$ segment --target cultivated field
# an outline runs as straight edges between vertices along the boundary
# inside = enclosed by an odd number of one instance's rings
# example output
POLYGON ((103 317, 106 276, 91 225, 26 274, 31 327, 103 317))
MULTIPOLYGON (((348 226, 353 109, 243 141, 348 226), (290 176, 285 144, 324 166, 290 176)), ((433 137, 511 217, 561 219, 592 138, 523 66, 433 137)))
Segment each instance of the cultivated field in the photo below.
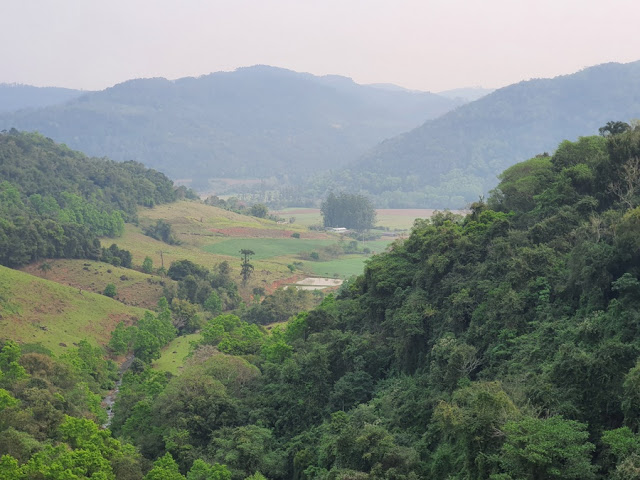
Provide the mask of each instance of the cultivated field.
MULTIPOLYGON (((195 202, 183 201, 173 204, 157 206, 151 209, 143 208, 139 210, 140 226, 126 225, 124 236, 115 240, 103 239, 104 244, 114 241, 121 247, 132 252, 134 264, 140 265, 146 255, 153 259, 154 267, 159 267, 163 259, 167 269, 172 261, 186 259, 209 268, 222 261, 228 261, 231 265, 235 281, 240 284, 240 249, 248 249, 256 252, 251 261, 255 269, 246 291, 259 286, 271 292, 276 286, 298 280, 304 273, 321 274, 328 271, 332 277, 336 272, 342 278, 361 273, 366 256, 361 254, 322 261, 303 260, 304 255, 338 243, 340 239, 339 235, 309 230, 302 223, 278 224, 274 221, 236 214, 222 209, 195 202), (142 232, 142 226, 154 224, 159 218, 170 223, 176 237, 181 241, 181 245, 169 245, 146 236, 142 232), (301 266, 294 274, 286 267, 294 262, 303 262, 301 266), (291 234, 299 234, 301 238, 292 238, 291 234)), ((376 253, 382 252, 393 239, 387 239, 361 244, 376 253)), ((342 242, 349 242, 348 238, 342 242)))
MULTIPOLYGON (((436 210, 430 209, 377 209, 377 226, 386 229, 400 231, 410 230, 416 218, 430 218, 436 210)), ((306 208, 297 208, 293 207, 280 210, 274 213, 284 218, 295 217, 295 223, 306 226, 322 224, 322 217, 320 213, 320 209, 306 208)))

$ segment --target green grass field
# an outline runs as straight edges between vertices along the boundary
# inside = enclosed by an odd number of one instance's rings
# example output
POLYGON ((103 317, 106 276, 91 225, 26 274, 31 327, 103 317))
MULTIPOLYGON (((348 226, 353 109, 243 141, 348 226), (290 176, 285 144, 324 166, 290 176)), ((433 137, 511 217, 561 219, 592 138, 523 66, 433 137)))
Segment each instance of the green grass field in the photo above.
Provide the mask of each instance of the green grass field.
POLYGON ((281 238, 277 239, 271 238, 230 238, 217 243, 203 247, 205 251, 212 253, 231 256, 240 258, 240 249, 248 249, 256 252, 252 259, 259 260, 285 256, 289 257, 305 252, 311 252, 330 245, 336 244, 338 240, 311 239, 281 238))
POLYGON ((184 359, 190 352, 190 342, 198 340, 201 337, 199 333, 179 336, 162 349, 160 358, 153 362, 153 368, 160 370, 167 371, 175 375, 179 373, 184 363, 184 359))
POLYGON ((120 321, 130 324, 143 315, 145 310, 128 306, 107 297, 66 286, 22 272, 0 266, 0 338, 11 339, 20 343, 40 343, 55 353, 62 353, 67 348, 84 339, 95 345, 107 345, 111 332, 120 321))
POLYGON ((347 255, 343 256, 338 259, 320 262, 305 262, 305 267, 311 271, 315 275, 317 275, 332 278, 336 277, 343 278, 348 278, 354 275, 358 275, 363 273, 365 260, 369 257, 364 255, 357 254, 353 255, 347 255))

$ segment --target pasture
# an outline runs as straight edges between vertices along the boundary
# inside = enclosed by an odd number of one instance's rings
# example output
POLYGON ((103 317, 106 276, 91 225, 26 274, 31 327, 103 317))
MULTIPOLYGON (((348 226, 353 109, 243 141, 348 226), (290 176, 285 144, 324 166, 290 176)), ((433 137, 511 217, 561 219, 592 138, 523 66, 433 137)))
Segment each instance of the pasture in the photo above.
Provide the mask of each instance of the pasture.
POLYGON ((127 305, 136 306, 149 309, 155 309, 159 299, 163 296, 163 286, 174 283, 172 279, 146 274, 141 272, 96 261, 72 259, 54 259, 46 261, 52 269, 45 272, 40 268, 43 262, 34 263, 23 267, 21 271, 87 292, 102 294, 107 284, 111 283, 116 286, 117 294, 115 299, 127 305))
POLYGON ((130 324, 143 315, 146 310, 128 306, 107 297, 59 284, 53 281, 36 277, 20 271, 13 270, 0 266, 0 339, 9 338, 21 343, 40 343, 58 355, 84 338, 94 345, 106 345, 110 338, 110 333, 120 321, 130 324))

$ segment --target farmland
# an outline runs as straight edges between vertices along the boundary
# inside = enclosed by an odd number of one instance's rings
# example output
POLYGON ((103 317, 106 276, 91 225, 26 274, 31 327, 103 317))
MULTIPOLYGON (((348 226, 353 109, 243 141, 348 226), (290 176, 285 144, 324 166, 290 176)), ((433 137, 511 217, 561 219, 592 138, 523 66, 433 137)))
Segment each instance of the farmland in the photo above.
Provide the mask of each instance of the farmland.
MULTIPOLYGON (((430 218, 436 210, 430 209, 376 209, 377 219, 377 227, 394 231, 406 231, 410 230, 416 218, 430 218)), ((274 213, 288 219, 292 217, 295 218, 295 224, 307 226, 322 224, 322 217, 320 213, 320 209, 306 208, 298 208, 294 207, 280 210, 274 213)))
POLYGON ((292 238, 281 239, 265 238, 230 238, 204 247, 205 251, 221 255, 237 256, 240 249, 249 249, 255 252, 254 259, 259 260, 277 257, 292 257, 304 252, 310 252, 325 247, 336 244, 337 239, 330 239, 308 240, 292 238))
MULTIPOLYGON (((288 220, 295 216, 294 223, 279 224, 271 220, 241 215, 197 202, 182 201, 177 203, 139 209, 139 226, 127 224, 124 236, 116 240, 119 246, 132 252, 135 264, 140 265, 145 256, 152 258, 155 267, 163 263, 167 268, 173 260, 187 259, 210 268, 221 261, 228 261, 239 283, 240 258, 239 251, 244 248, 256 252, 251 261, 255 268, 250 285, 268 287, 279 284, 293 275, 287 266, 297 261, 300 272, 333 277, 335 275, 344 278, 361 273, 367 256, 362 253, 338 256, 325 256, 315 261, 309 260, 309 254, 332 246, 348 244, 352 239, 348 238, 341 239, 338 235, 308 229, 308 226, 321 223, 320 209, 291 208, 274 213, 288 220), (181 245, 169 245, 144 235, 141 229, 162 219, 170 224, 175 235, 180 241, 181 245), (295 234, 301 238, 291 238, 295 234)), ((394 210, 377 210, 379 227, 404 234, 411 228, 416 218, 424 218, 433 214, 433 210, 422 209, 394 210)), ((395 238, 391 236, 374 241, 358 242, 359 249, 368 248, 371 253, 381 253, 395 238)))

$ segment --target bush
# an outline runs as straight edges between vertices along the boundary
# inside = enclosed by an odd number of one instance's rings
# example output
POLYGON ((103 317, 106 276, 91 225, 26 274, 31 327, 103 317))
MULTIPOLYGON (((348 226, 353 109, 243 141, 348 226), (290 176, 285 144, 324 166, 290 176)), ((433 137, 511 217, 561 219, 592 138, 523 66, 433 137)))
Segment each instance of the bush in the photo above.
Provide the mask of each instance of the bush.
POLYGON ((116 287, 113 283, 108 283, 110 284, 107 284, 103 293, 106 297, 107 296, 111 298, 113 298, 117 295, 116 287))

